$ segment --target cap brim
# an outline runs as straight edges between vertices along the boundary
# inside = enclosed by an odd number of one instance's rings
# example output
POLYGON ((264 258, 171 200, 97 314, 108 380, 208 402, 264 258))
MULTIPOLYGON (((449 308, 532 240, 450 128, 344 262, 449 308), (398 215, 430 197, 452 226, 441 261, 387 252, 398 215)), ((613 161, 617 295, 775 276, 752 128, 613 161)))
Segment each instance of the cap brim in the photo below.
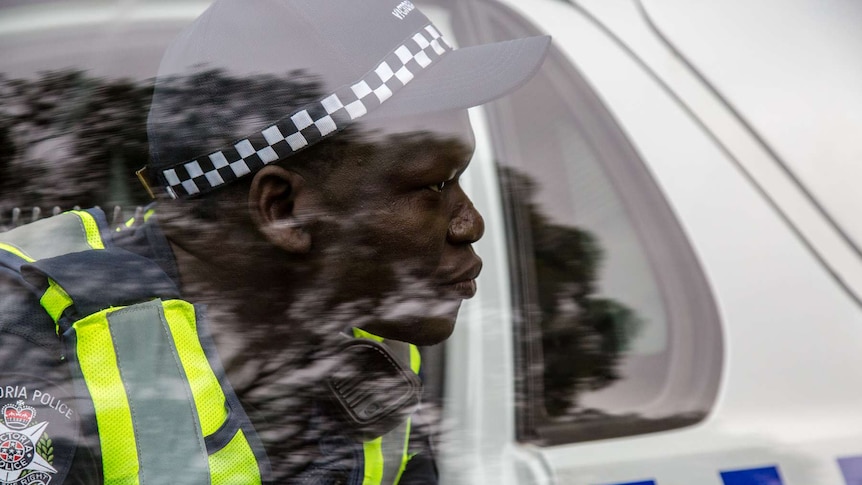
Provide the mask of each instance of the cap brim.
POLYGON ((503 96, 521 87, 537 72, 547 54, 551 40, 550 36, 533 37, 457 49, 444 56, 433 66, 406 85, 376 110, 368 114, 368 118, 386 118, 469 108, 483 104, 503 96))

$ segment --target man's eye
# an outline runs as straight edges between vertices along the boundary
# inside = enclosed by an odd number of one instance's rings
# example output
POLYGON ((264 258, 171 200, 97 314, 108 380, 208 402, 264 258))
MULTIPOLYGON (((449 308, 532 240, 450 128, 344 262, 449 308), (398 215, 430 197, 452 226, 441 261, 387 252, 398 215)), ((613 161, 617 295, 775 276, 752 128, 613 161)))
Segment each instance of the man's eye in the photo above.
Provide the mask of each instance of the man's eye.
POLYGON ((439 193, 443 191, 446 186, 449 182, 450 181, 443 181, 445 182, 441 182, 427 186, 426 188, 439 193))

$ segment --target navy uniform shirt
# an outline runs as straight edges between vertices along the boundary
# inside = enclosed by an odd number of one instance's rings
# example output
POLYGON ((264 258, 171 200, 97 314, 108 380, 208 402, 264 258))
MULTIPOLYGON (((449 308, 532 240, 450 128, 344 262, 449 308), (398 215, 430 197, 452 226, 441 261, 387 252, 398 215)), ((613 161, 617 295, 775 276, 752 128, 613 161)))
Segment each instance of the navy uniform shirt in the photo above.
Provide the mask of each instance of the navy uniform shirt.
MULTIPOLYGON (((25 483, 39 479, 52 484, 99 484, 103 482, 97 429, 92 419, 92 405, 74 386, 61 342, 55 332, 55 324, 39 303, 38 297, 25 285, 17 273, 0 266, 0 483, 25 483)), ((318 440, 322 433, 314 429, 321 418, 314 403, 308 403, 303 436, 292 436, 290 440, 264 443, 272 465, 276 483, 293 478, 294 473, 307 472, 322 463, 333 463, 330 458, 322 457, 324 453, 332 454, 333 443, 339 443, 334 454, 344 458, 339 466, 334 466, 328 483, 362 484, 362 445, 346 440, 318 440), (289 457, 308 456, 307 462, 298 466, 289 457), (280 463, 293 463, 288 468, 280 463)), ((153 222, 137 224, 114 234, 112 239, 116 246, 155 261, 179 285, 178 271, 168 242, 153 222)), ((437 475, 431 455, 428 436, 416 422, 410 444, 411 459, 399 483, 407 485, 437 484, 437 475)), ((276 422, 255 416, 255 402, 243 404, 257 430, 271 431, 262 435, 279 436, 278 430, 265 429, 276 422)), ((239 400, 246 401, 239 389, 239 400)))

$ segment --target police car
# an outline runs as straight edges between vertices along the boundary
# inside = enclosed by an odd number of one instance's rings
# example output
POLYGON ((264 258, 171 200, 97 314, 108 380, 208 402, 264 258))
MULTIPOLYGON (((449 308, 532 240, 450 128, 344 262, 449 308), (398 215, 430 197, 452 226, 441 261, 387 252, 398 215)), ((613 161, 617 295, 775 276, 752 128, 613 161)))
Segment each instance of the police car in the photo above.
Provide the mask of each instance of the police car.
MULTIPOLYGON (((443 484, 697 485, 846 485, 862 483, 862 232, 858 183, 862 178, 862 30, 862 6, 849 0, 776 0, 697 3, 674 0, 441 0, 417 3, 453 43, 462 46, 546 33, 555 37, 552 51, 538 76, 512 96, 471 112, 478 148, 464 183, 486 220, 487 232, 476 248, 485 261, 477 297, 463 305, 454 336, 443 346, 425 349, 426 401, 439 404, 438 466, 443 484)), ((66 2, 8 2, 0 19, 4 79, 39 78, 41 71, 74 72, 133 90, 152 76, 170 36, 206 7, 206 2, 66 2)), ((137 189, 117 175, 140 164, 134 136, 107 157, 110 192, 94 202, 135 205, 137 189)), ((30 158, 37 166, 50 164, 51 128, 43 126, 30 158)), ((107 141, 116 126, 134 126, 134 121, 94 114, 106 127, 88 133, 107 141)), ((15 199, 5 193, 1 224, 10 225, 15 199)), ((402 12, 410 2, 393 2, 393 8, 402 12)), ((33 136, 34 131, 18 130, 13 136, 33 136)))

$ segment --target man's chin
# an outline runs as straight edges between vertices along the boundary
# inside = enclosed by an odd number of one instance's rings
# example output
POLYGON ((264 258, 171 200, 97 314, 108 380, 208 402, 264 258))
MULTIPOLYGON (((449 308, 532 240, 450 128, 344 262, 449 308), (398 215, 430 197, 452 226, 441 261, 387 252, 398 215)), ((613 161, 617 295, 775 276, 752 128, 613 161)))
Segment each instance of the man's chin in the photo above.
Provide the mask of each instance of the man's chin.
POLYGON ((362 329, 382 338, 401 341, 421 346, 436 345, 446 340, 453 333, 456 317, 440 316, 438 317, 416 317, 395 321, 378 320, 362 326, 362 329))

